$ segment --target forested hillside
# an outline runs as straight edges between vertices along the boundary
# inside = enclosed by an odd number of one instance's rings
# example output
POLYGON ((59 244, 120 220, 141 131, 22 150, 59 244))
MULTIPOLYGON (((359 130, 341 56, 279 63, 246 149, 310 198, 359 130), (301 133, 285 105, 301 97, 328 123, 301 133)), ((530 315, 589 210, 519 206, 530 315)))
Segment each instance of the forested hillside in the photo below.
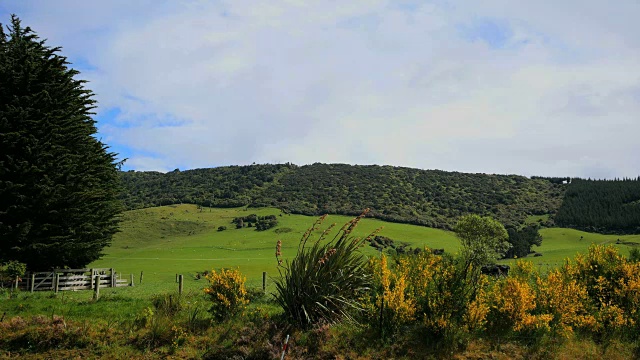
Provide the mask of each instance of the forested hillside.
POLYGON ((611 233, 640 233, 640 178, 636 179, 614 180, 584 180, 576 179, 568 186, 565 198, 556 217, 556 223, 561 226, 570 227, 592 232, 611 233))
POLYGON ((125 191, 122 196, 126 205, 129 209, 181 203, 191 203, 207 206, 224 207, 247 206, 276 206, 287 212, 311 215, 327 213, 346 214, 358 214, 365 208, 370 208, 373 216, 387 220, 425 225, 440 228, 450 228, 460 215, 471 213, 490 215, 498 219, 507 226, 521 225, 529 215, 554 214, 560 206, 566 185, 556 184, 546 179, 530 179, 522 176, 474 174, 384 166, 364 166, 337 164, 316 164, 304 166, 283 164, 269 165, 234 166, 182 171, 177 170, 164 174, 156 172, 122 172, 122 178, 125 191))
POLYGON ((139 172, 131 171, 121 173, 124 190, 122 196, 125 206, 129 209, 133 209, 183 203, 199 204, 204 206, 227 207, 235 207, 247 205, 253 203, 258 194, 264 191, 264 187, 272 183, 282 174, 296 168, 295 164, 271 165, 232 166, 181 171, 177 169, 169 173, 151 172, 139 172))

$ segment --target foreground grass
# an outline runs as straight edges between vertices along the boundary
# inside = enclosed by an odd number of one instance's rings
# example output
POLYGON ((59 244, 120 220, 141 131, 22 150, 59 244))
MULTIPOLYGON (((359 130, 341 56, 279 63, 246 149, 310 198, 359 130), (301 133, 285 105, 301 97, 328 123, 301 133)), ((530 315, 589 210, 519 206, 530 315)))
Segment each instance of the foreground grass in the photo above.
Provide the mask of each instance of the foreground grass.
MULTIPOLYGON (((575 359, 633 359, 634 344, 612 342, 604 344, 582 339, 547 339, 543 346, 534 348, 516 343, 496 343, 485 339, 473 339, 464 351, 452 355, 436 353, 415 339, 402 338, 381 342, 364 328, 346 324, 332 327, 319 327, 306 332, 295 331, 279 320, 281 310, 275 306, 270 296, 255 296, 248 310, 238 318, 222 323, 214 323, 206 310, 209 305, 202 291, 207 280, 197 278, 196 273, 214 268, 238 267, 247 277, 254 294, 260 293, 262 271, 276 277, 275 241, 283 240, 283 258, 290 258, 295 252, 299 238, 316 218, 297 215, 278 216, 279 226, 261 233, 250 228, 234 229, 231 220, 235 216, 280 214, 276 209, 199 209, 190 204, 132 211, 125 214, 122 229, 103 258, 89 266, 114 268, 126 278, 133 273, 136 286, 101 290, 101 300, 93 301, 91 291, 63 292, 56 294, 0 291, 0 358, 19 356, 27 358, 196 358, 224 359, 235 357, 265 359, 278 358, 282 342, 287 333, 293 336, 289 358, 402 359, 448 357, 463 359, 519 359, 540 358, 575 359), (153 297, 166 296, 178 297, 175 274, 185 274, 185 293, 181 298, 182 308, 176 315, 164 315, 153 306, 153 297), (144 271, 144 281, 139 283, 140 271, 144 271), (218 226, 227 226, 227 231, 217 231, 218 226)), ((587 250, 590 244, 614 244, 624 254, 640 240, 640 235, 622 236, 591 234, 575 230, 555 228, 542 230, 543 246, 534 249, 544 256, 526 258, 540 267, 556 267, 566 258, 587 250)), ((381 235, 418 247, 444 248, 447 252, 455 253, 460 245, 452 232, 364 218, 353 235, 364 236, 384 225, 381 235)), ((345 223, 350 217, 330 215, 324 225, 345 223)), ((373 248, 365 247, 362 251, 371 256, 379 255, 373 248)), ((268 280, 267 293, 273 292, 273 282, 268 280)))
POLYGON ((349 324, 315 327, 308 331, 299 331, 286 324, 280 317, 281 310, 275 306, 269 296, 261 296, 254 291, 251 305, 237 317, 220 323, 213 321, 207 310, 209 303, 201 292, 189 292, 180 297, 175 293, 164 293, 164 297, 171 296, 180 303, 179 311, 172 313, 161 307, 154 306, 151 298, 142 298, 132 290, 118 289, 119 293, 106 291, 99 301, 92 300, 88 291, 61 295, 20 293, 10 300, 8 291, 0 292, 0 302, 5 311, 10 311, 0 323, 0 358, 42 359, 47 358, 208 359, 279 359, 284 338, 290 334, 290 347, 286 359, 436 359, 440 358, 465 359, 633 359, 635 344, 614 341, 604 344, 578 338, 564 339, 548 338, 533 346, 511 341, 479 338, 471 340, 464 350, 443 353, 416 338, 402 334, 382 342, 372 329, 349 324))
POLYGON ((0 358, 51 359, 63 358, 194 359, 279 359, 285 335, 291 335, 287 359, 492 359, 634 359, 634 344, 614 341, 604 344, 578 338, 564 339, 548 338, 533 346, 511 341, 478 338, 470 341, 465 349, 454 352, 441 352, 417 338, 401 334, 393 339, 381 341, 376 332, 364 327, 347 324, 331 326, 318 326, 308 331, 295 330, 281 320, 279 311, 267 297, 257 297, 245 312, 236 318, 220 323, 214 322, 206 311, 208 304, 201 294, 189 293, 182 296, 180 310, 173 314, 153 306, 149 299, 104 296, 99 302, 84 298, 65 299, 22 294, 9 302, 15 305, 26 300, 45 303, 48 311, 46 316, 30 315, 38 312, 39 308, 22 309, 21 315, 6 317, 0 324, 0 358), (72 306, 79 308, 74 312, 68 312, 72 306))

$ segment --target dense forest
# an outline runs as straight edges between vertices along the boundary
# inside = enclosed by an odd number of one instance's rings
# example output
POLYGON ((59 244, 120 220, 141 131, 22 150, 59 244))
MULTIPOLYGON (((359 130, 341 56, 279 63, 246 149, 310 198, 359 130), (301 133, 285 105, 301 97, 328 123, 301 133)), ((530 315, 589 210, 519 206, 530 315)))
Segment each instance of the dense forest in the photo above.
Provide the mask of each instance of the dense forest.
POLYGON ((124 189, 122 198, 126 206, 131 209, 180 203, 192 203, 204 206, 225 207, 247 206, 251 207, 274 206, 286 212, 311 215, 329 213, 357 215, 365 208, 371 208, 370 215, 385 220, 449 229, 460 215, 471 213, 493 216, 509 227, 521 226, 529 215, 555 214, 561 204, 566 185, 543 178, 530 179, 524 176, 475 174, 372 165, 318 164, 299 166, 290 164, 268 165, 233 166, 182 171, 177 169, 169 173, 128 171, 121 173, 124 189))
POLYGON ((636 179, 610 180, 584 180, 576 179, 568 186, 564 200, 556 216, 555 222, 561 226, 570 227, 592 232, 625 234, 640 233, 640 177, 636 179))

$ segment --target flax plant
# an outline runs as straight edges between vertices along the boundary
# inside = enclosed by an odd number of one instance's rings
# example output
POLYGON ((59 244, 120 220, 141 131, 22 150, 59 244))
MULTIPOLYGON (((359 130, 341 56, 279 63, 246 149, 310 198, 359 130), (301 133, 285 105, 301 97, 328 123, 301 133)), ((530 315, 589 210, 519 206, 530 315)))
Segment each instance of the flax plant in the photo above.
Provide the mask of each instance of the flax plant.
POLYGON ((335 224, 331 225, 312 241, 313 232, 319 230, 327 215, 322 216, 305 233, 300 240, 296 256, 290 261, 281 259, 280 254, 281 240, 276 247, 276 255, 280 277, 275 280, 276 291, 274 295, 276 302, 283 308, 285 316, 292 324, 304 329, 319 322, 333 323, 342 320, 355 321, 354 314, 363 310, 359 300, 369 289, 371 277, 366 270, 366 258, 359 250, 367 240, 350 235, 366 212, 346 223, 330 241, 327 237, 335 224))

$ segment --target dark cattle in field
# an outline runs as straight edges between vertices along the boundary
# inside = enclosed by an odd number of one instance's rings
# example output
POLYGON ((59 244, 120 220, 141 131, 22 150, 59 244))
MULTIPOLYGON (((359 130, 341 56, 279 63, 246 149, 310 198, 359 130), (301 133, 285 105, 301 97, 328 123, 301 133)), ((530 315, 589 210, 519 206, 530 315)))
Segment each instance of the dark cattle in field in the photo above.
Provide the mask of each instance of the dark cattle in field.
POLYGON ((432 254, 437 255, 443 255, 445 251, 444 249, 432 249, 432 254))
POLYGON ((482 266, 481 271, 483 274, 491 276, 507 276, 510 269, 510 265, 484 265, 486 266, 482 266))

